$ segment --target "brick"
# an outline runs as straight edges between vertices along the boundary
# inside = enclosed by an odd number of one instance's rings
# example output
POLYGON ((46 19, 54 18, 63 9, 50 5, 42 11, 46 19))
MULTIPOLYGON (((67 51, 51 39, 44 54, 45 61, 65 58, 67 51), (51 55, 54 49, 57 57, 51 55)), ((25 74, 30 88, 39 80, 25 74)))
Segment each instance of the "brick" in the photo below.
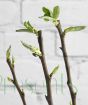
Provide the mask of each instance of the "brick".
POLYGON ((86 11, 88 8, 88 4, 87 6, 88 1, 82 2, 73 2, 69 1, 71 2, 66 2, 68 3, 64 2, 60 5, 61 9, 61 12, 60 17, 63 24, 67 24, 70 25, 68 24, 72 25, 83 24, 88 25, 88 24, 87 20, 88 16, 86 13, 87 12, 83 12, 86 11))
POLYGON ((17 7, 15 2, 9 1, 2 1, 4 2, 0 2, 0 25, 5 25, 13 23, 17 22, 16 21, 17 18, 18 20, 18 14, 17 10, 18 12, 18 7, 17 7))
MULTIPOLYGON (((44 81, 44 76, 42 71, 42 67, 41 66, 40 61, 32 61, 32 59, 28 59, 30 60, 23 60, 25 61, 20 60, 16 60, 15 69, 16 74, 18 79, 20 83, 20 84, 25 83, 25 79, 27 82, 27 83, 31 84, 36 83, 38 85, 42 85, 42 84, 44 81)), ((69 103, 69 99, 70 97, 67 85, 66 84, 66 75, 64 69, 64 64, 62 60, 55 60, 51 61, 53 60, 48 60, 47 62, 49 70, 50 73, 51 71, 51 69, 56 65, 59 63, 60 67, 58 72, 56 73, 58 74, 55 74, 54 78, 56 78, 58 84, 61 85, 60 82, 61 84, 61 79, 60 77, 62 72, 63 74, 63 80, 65 87, 63 89, 63 94, 60 87, 57 88, 58 90, 56 91, 56 87, 53 88, 52 87, 53 91, 54 103, 56 103, 56 105, 57 105, 58 101, 58 96, 60 100, 59 102, 62 103, 69 103), (64 101, 62 100, 65 99, 64 101)), ((75 86, 77 86, 78 93, 77 98, 77 103, 84 103, 82 102, 87 101, 87 98, 83 98, 86 96, 87 88, 87 84, 85 84, 81 84, 80 86, 80 82, 79 84, 76 83, 81 81, 83 80, 81 79, 83 79, 85 83, 86 80, 86 83, 87 83, 86 78, 85 79, 85 80, 83 78, 80 77, 81 80, 80 81, 79 80, 74 82, 73 82, 75 86), (84 94, 81 96, 79 95, 84 94)), ((32 100, 31 103, 35 103, 35 102, 39 103, 40 101, 39 102, 39 97, 42 98, 41 103, 43 103, 45 105, 44 103, 46 102, 45 98, 44 97, 44 93, 38 94, 40 91, 41 93, 42 87, 39 91, 38 88, 40 87, 36 87, 37 89, 33 92, 37 92, 35 96, 35 93, 32 93, 32 91, 28 89, 30 88, 25 88, 26 95, 27 96, 25 97, 30 96, 30 98, 32 98, 33 102, 32 100)), ((6 97, 14 96, 14 100, 8 101, 7 98, 4 99, 4 101, 5 99, 7 103, 11 103, 15 101, 16 100, 15 95, 18 97, 17 103, 19 103, 22 101, 19 101, 20 98, 17 92, 16 93, 16 89, 14 92, 14 89, 7 89, 6 88, 5 93, 3 89, 2 93, 0 96, 1 97, 3 99, 4 95, 2 95, 3 94, 5 94, 5 98, 6 97), (3 97, 2 97, 1 96, 3 96, 3 97)), ((3 71, 2 70, 1 75, 2 75, 4 79, 5 78, 9 75, 12 76, 9 74, 11 74, 7 65, 5 61, 2 62, 0 59, 0 66, 3 71)), ((86 64, 86 69, 87 67, 87 63, 85 64, 81 64, 82 66, 81 65, 81 70, 84 69, 84 68, 86 64)), ((54 84, 56 86, 56 84, 53 78, 52 80, 52 84, 54 84)), ((84 74, 83 72, 85 72, 85 73, 87 77, 87 72, 82 70, 82 74, 84 74)), ((26 99, 28 103, 29 101, 29 99, 27 98, 26 99)), ((1 81, 1 77, 0 80, 0 82, 2 85, 1 81)), ((83 75, 80 76, 84 77, 83 75)), ((4 103, 3 101, 1 102, 4 103)), ((8 83, 7 81, 6 83, 8 83)))
MULTIPOLYGON (((63 104, 69 104, 70 95, 69 94, 68 88, 66 84, 67 80, 66 77, 66 73, 63 60, 62 59, 62 53, 60 49, 58 48, 61 46, 60 41, 58 37, 58 35, 55 31, 51 29, 52 25, 53 24, 47 23, 45 22, 37 18, 37 17, 41 16, 42 12, 41 11, 42 6, 46 6, 51 8, 57 4, 58 3, 59 3, 61 10, 61 12, 60 17, 63 28, 72 25, 88 25, 87 21, 88 17, 87 13, 83 11, 88 10, 88 0, 73 0, 75 1, 69 0, 65 0, 58 2, 58 0, 54 0, 48 1, 47 2, 39 0, 35 1, 29 0, 24 0, 22 6, 22 17, 23 21, 26 20, 30 20, 34 25, 39 27, 41 29, 43 28, 44 47, 45 49, 46 59, 48 67, 49 73, 50 73, 55 66, 59 64, 60 66, 58 72, 54 75, 52 80, 52 84, 56 85, 56 81, 59 85, 57 94, 56 91, 56 87, 52 87, 54 100, 55 105, 58 105, 58 103, 63 104), (64 89, 61 89, 61 86, 65 86, 64 89)), ((27 82, 30 84, 33 83, 40 85, 44 82, 44 75, 42 70, 42 66, 39 59, 38 58, 34 58, 29 51, 22 47, 20 40, 22 40, 26 42, 37 46, 38 48, 38 44, 36 38, 36 37, 31 34, 25 33, 17 33, 13 32, 14 28, 17 26, 13 27, 14 23, 15 25, 19 20, 20 12, 20 2, 17 4, 18 0, 14 0, 17 1, 17 2, 12 2, 8 0, 4 0, 1 2, 2 0, 0 0, 0 51, 0 89, 1 91, 1 86, 5 85, 3 82, 3 85, 1 79, 5 79, 7 84, 12 86, 12 84, 8 82, 7 81, 7 76, 11 76, 11 74, 8 66, 5 59, 5 54, 8 47, 11 43, 12 49, 12 53, 15 57, 15 68, 16 74, 20 84, 27 82)), ((87 58, 88 54, 87 45, 88 41, 87 40, 87 34, 86 29, 85 31, 74 33, 68 33, 65 40, 66 42, 67 51, 70 57, 71 56, 75 56, 75 58, 76 59, 69 59, 70 64, 73 83, 76 87, 78 91, 77 98, 77 103, 81 105, 88 102, 87 101, 87 91, 88 83, 87 78, 88 80, 87 71, 87 64, 88 66, 87 58), (79 61, 77 61, 77 57, 79 56, 79 61)), ((0 93, 1 104, 3 105, 7 104, 8 105, 12 104, 12 103, 21 105, 22 104, 19 96, 17 91, 12 90, 10 89, 5 91, 4 88, 0 93), (13 97, 13 99, 12 100, 7 97, 13 97)), ((45 93, 42 94, 42 90, 38 86, 36 92, 37 93, 32 93, 30 89, 25 89, 27 103, 30 103, 31 105, 38 104, 46 105, 45 93)))
POLYGON ((88 80, 87 82, 88 76, 87 74, 88 70, 87 72, 88 65, 88 61, 82 63, 78 66, 80 66, 79 71, 80 73, 78 81, 78 85, 83 87, 87 87, 88 85, 88 80))
MULTIPOLYGON (((31 20, 29 21, 38 26, 42 25, 41 26, 48 24, 47 23, 43 21, 44 20, 37 18, 40 17, 42 14, 42 7, 45 6, 52 8, 50 7, 52 7, 57 3, 59 2, 56 0, 53 1, 55 2, 51 1, 45 1, 47 2, 43 1, 39 0, 40 1, 34 1, 36 2, 29 0, 31 1, 27 0, 23 2, 23 6, 22 11, 23 9, 22 14, 23 21, 27 20, 31 20)), ((48 26, 50 24, 49 22, 48 26)))
MULTIPOLYGON (((15 58, 15 69, 17 77, 20 83, 22 84, 22 81, 24 84, 26 80, 31 83, 36 83, 40 85, 43 85, 43 81, 45 84, 44 76, 41 63, 39 59, 35 58, 37 59, 28 58, 30 59, 20 59, 20 60, 15 58)), ((66 78, 65 80, 66 74, 62 71, 64 71, 64 64, 62 60, 52 60, 46 59, 46 60, 48 67, 49 73, 52 73, 50 72, 54 69, 53 68, 59 64, 60 66, 59 71, 58 69, 57 75, 56 73, 53 77, 52 83, 55 84, 56 84, 56 82, 56 80, 60 79, 59 80, 58 82, 57 80, 57 83, 60 84, 61 84, 61 79, 63 79, 63 84, 67 83, 66 82, 66 78), (62 75, 63 77, 60 76, 62 75)), ((12 77, 11 74, 11 73, 5 59, 4 60, 0 60, 0 66, 1 70, 0 73, 1 71, 0 75, 2 76, 2 78, 6 78, 5 79, 9 76, 12 77)), ((0 79, 1 82, 1 78, 0 79)))
POLYGON ((39 14, 40 10, 40 4, 37 3, 37 5, 34 1, 33 3, 28 2, 24 2, 23 5, 23 9, 22 13, 23 11, 22 15, 23 21, 28 20, 30 20, 31 23, 36 24, 40 23, 41 20, 37 18, 40 16, 40 12, 39 14), (35 11, 36 9, 36 13, 35 11), (30 6, 29 7, 29 5, 30 5, 30 6), (38 6, 39 6, 39 7, 38 8, 38 6), (28 13, 28 11, 29 11, 29 12, 28 13), (39 11, 39 12, 38 13, 38 11, 39 11))
POLYGON ((12 103, 21 105, 22 104, 19 96, 17 92, 15 92, 12 90, 13 91, 10 90, 9 92, 7 89, 5 94, 2 90, 2 92, 0 91, 1 94, 0 97, 2 101, 1 102, 2 105, 7 104, 7 105, 12 104, 12 103), (13 97, 13 99, 10 99, 10 97, 13 97), (9 98, 8 99, 8 97, 9 97, 9 98), (4 101, 3 102, 3 100, 4 100, 4 101))
POLYGON ((5 49, 7 49, 10 44, 12 47, 12 51, 14 56, 17 58, 24 57, 22 58, 32 57, 31 52, 22 46, 21 41, 23 41, 34 46, 38 47, 37 44, 38 46, 37 41, 36 37, 32 34, 26 33, 19 33, 14 32, 10 33, 6 33, 5 35, 5 39, 6 43, 5 49))
MULTIPOLYGON (((78 56, 85 57, 86 56, 87 58, 88 54, 88 50, 85 46, 88 44, 87 37, 88 37, 86 32, 84 31, 79 31, 81 32, 76 32, 68 33, 65 38, 65 41, 68 55, 71 56, 78 56)), ((60 49, 59 50, 59 46, 61 46, 59 40, 61 39, 57 38, 57 53, 58 55, 62 55, 62 53, 60 49)))
POLYGON ((5 51, 4 47, 5 41, 4 39, 5 37, 3 33, 0 33, 0 59, 4 57, 4 49, 5 51))
POLYGON ((43 35, 43 39, 44 49, 46 50, 44 50, 47 57, 55 57, 56 56, 55 53, 56 48, 55 50, 56 47, 55 44, 56 33, 52 30, 44 30, 42 34, 43 35))
MULTIPOLYGON (((26 58, 30 56, 32 56, 30 51, 29 51, 24 48, 23 47, 20 42, 21 40, 28 43, 29 44, 33 45, 34 46, 38 47, 37 37, 35 35, 28 33, 6 33, 5 36, 5 40, 6 44, 5 49, 7 49, 10 44, 11 44, 13 51, 14 55, 17 57, 21 57, 26 58)), ((56 56, 55 53, 55 32, 53 32, 45 30, 46 31, 43 31, 44 46, 45 52, 47 57, 55 57, 56 56)))
MULTIPOLYGON (((88 4, 87 6, 88 1, 82 2, 73 1, 75 2, 70 1, 68 2, 62 1, 64 2, 59 2, 61 12, 60 13, 60 17, 62 24, 67 24, 65 25, 69 24, 67 25, 71 24, 69 25, 83 24, 88 25, 88 24, 87 20, 88 16, 85 11, 88 9, 88 4), (82 7, 84 8, 81 8, 82 7)), ((33 24, 40 25, 44 25, 48 24, 44 22, 40 19, 37 18, 42 15, 42 7, 45 6, 49 8, 51 8, 59 3, 57 1, 53 2, 52 0, 49 4, 49 1, 45 2, 46 1, 38 1, 36 2, 28 1, 29 0, 23 2, 23 21, 26 20, 30 20, 33 24)))

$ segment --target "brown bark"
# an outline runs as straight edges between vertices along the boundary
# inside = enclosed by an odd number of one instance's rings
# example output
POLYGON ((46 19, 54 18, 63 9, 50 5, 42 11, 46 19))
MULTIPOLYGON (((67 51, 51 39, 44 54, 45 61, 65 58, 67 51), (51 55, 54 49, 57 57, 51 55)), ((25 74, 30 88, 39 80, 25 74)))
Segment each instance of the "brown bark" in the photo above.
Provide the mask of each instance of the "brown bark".
POLYGON ((70 93, 72 101, 72 105, 76 105, 76 93, 73 88, 72 80, 71 76, 70 67, 68 59, 68 55, 67 54, 65 42, 64 37, 65 35, 63 34, 65 34, 62 30, 61 25, 59 20, 58 23, 56 26, 57 29, 59 33, 61 42, 61 48, 63 55, 65 65, 67 76, 67 84, 69 88, 70 93))
POLYGON ((45 96, 47 101, 49 105, 53 105, 52 93, 51 88, 51 79, 49 75, 46 62, 45 57, 44 51, 43 40, 41 31, 39 31, 38 34, 38 41, 41 53, 42 53, 42 56, 40 58, 42 65, 45 78, 46 82, 47 94, 47 96, 45 96))
POLYGON ((11 80, 12 82, 15 86, 21 98, 23 105, 26 105, 25 96, 24 92, 22 91, 24 90, 21 90, 19 85, 15 74, 14 67, 13 68, 10 60, 11 59, 7 59, 7 64, 8 64, 13 77, 13 80, 11 80))

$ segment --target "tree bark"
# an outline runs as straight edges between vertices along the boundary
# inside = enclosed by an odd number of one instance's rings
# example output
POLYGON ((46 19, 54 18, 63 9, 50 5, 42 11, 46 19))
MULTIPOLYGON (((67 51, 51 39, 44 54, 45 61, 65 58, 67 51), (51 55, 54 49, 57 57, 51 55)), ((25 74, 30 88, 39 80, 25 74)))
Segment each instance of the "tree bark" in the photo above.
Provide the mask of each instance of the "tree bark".
POLYGON ((61 48, 63 55, 65 65, 67 76, 67 84, 69 88, 70 93, 72 102, 72 105, 76 105, 76 92, 75 92, 73 87, 71 75, 69 62, 68 59, 68 57, 66 49, 64 37, 65 35, 63 34, 65 34, 62 30, 61 25, 59 19, 58 21, 58 25, 57 23, 56 27, 59 33, 61 42, 61 48))
POLYGON ((42 32, 40 30, 38 33, 38 41, 40 50, 42 54, 41 58, 40 56, 39 58, 40 58, 43 69, 44 74, 46 82, 47 94, 46 96, 45 96, 48 103, 48 105, 53 105, 52 93, 51 86, 51 79, 49 75, 46 62, 45 58, 44 49, 43 43, 42 32))
POLYGON ((25 96, 24 91, 20 89, 20 85, 18 83, 15 72, 14 67, 12 67, 11 60, 9 59, 7 59, 7 64, 8 64, 13 77, 13 80, 11 80, 12 82, 15 86, 21 98, 23 105, 26 105, 25 96))

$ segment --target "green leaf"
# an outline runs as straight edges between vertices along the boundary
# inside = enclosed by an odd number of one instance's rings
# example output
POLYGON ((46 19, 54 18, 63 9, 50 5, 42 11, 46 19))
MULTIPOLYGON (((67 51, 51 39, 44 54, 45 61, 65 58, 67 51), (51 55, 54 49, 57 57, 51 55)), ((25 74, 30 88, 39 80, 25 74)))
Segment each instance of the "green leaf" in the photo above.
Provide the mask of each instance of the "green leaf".
POLYGON ((54 74, 58 71, 59 65, 55 67, 50 74, 50 77, 54 76, 52 75, 54 74))
POLYGON ((14 68, 15 59, 12 55, 12 67, 14 68))
POLYGON ((45 7, 42 8, 42 9, 44 13, 44 16, 50 16, 51 18, 51 13, 49 9, 45 7))
POLYGON ((76 26, 74 27, 70 27, 65 29, 64 31, 65 33, 69 32, 80 31, 86 28, 86 26, 76 26))
POLYGON ((37 48, 33 46, 27 44, 21 41, 22 45, 31 51, 34 56, 42 56, 41 51, 37 48))
POLYGON ((13 80, 9 77, 7 77, 8 81, 13 82, 13 80))
POLYGON ((31 27, 29 28, 33 28, 29 22, 30 21, 25 21, 24 24, 25 27, 27 28, 31 27))
POLYGON ((55 6, 53 9, 53 18, 56 19, 58 18, 60 11, 59 6, 55 6))
POLYGON ((49 21, 49 19, 48 18, 44 18, 45 21, 49 21))
POLYGON ((10 59, 11 47, 11 45, 10 45, 6 52, 6 59, 10 59))
POLYGON ((19 29, 15 31, 18 32, 28 32, 36 34, 37 37, 38 33, 38 30, 37 30, 31 25, 29 21, 25 21, 24 23, 25 29, 19 29))
POLYGON ((57 19, 59 15, 60 9, 59 11, 59 6, 55 6, 53 9, 53 12, 47 8, 45 7, 42 8, 42 9, 44 13, 44 15, 38 18, 41 18, 46 21, 50 21, 54 23, 53 24, 57 25, 57 19))
POLYGON ((25 27, 28 31, 37 35, 38 33, 38 31, 31 25, 29 21, 26 22, 25 20, 24 25, 25 27))
POLYGON ((29 22, 29 21, 26 22, 25 20, 24 24, 25 28, 30 32, 33 33, 33 28, 29 22))
POLYGON ((31 32, 27 29, 19 29, 17 30, 15 31, 17 32, 31 32))
POLYGON ((32 29, 34 27, 31 25, 29 21, 27 21, 28 27, 29 25, 32 29))
POLYGON ((42 17, 38 17, 44 19, 46 21, 53 21, 51 22, 56 21, 54 18, 47 16, 40 16, 42 17))

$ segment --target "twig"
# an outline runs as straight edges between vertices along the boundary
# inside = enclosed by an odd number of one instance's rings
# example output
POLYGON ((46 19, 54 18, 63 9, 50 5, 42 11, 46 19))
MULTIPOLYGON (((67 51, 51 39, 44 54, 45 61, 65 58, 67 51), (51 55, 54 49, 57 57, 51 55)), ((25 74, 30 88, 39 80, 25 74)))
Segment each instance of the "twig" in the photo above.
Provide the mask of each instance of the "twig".
POLYGON ((45 57, 44 51, 43 44, 42 32, 40 30, 38 33, 38 41, 41 53, 42 53, 42 56, 39 57, 41 61, 42 65, 45 78, 46 82, 47 94, 46 99, 49 105, 53 105, 52 93, 51 88, 51 77, 49 75, 46 62, 45 57))
POLYGON ((68 59, 68 57, 66 49, 64 37, 66 35, 62 35, 65 34, 62 30, 61 25, 59 19, 58 21, 58 25, 57 23, 56 27, 58 31, 60 36, 61 44, 62 45, 61 48, 62 51, 65 64, 67 76, 67 84, 69 88, 70 93, 72 101, 72 105, 76 105, 76 93, 73 88, 72 80, 70 71, 70 67, 68 59))
POLYGON ((14 68, 14 65, 13 67, 10 59, 7 59, 7 64, 8 64, 13 77, 13 80, 11 80, 12 82, 15 86, 20 96, 23 103, 23 105, 26 105, 25 96, 24 91, 20 89, 20 87, 17 80, 14 68))

